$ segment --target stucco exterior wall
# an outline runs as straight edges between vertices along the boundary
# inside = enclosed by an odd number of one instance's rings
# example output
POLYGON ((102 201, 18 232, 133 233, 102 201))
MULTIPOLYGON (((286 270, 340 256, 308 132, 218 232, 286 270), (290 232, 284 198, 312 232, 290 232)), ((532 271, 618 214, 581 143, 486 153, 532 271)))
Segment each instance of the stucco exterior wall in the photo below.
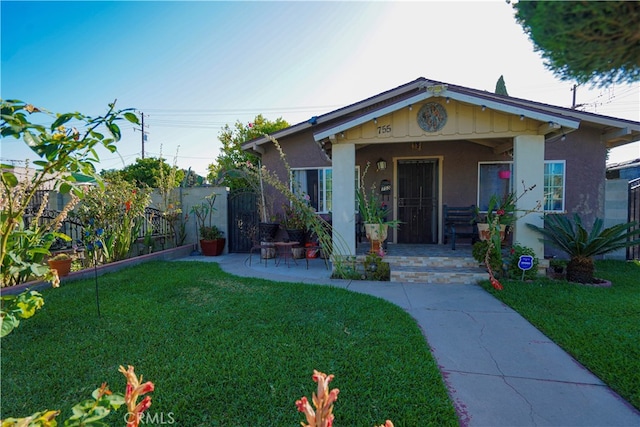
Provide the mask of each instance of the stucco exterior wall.
MULTIPOLYGON (((285 137, 277 140, 285 154, 287 162, 291 168, 302 168, 331 167, 331 163, 321 149, 319 145, 314 142, 312 132, 308 131, 290 137, 285 137)), ((263 164, 278 177, 281 182, 285 183, 289 182, 288 172, 279 152, 273 143, 268 143, 261 146, 264 150, 262 157, 263 164)), ((278 191, 269 185, 265 183, 265 193, 270 210, 275 213, 282 212, 282 206, 287 203, 287 199, 278 191)))
POLYGON ((566 135, 567 140, 563 141, 559 138, 545 144, 545 160, 566 160, 566 170, 565 207, 568 214, 578 213, 586 224, 593 223, 595 217, 604 217, 606 148, 604 143, 600 142, 600 133, 595 129, 585 127, 566 135))

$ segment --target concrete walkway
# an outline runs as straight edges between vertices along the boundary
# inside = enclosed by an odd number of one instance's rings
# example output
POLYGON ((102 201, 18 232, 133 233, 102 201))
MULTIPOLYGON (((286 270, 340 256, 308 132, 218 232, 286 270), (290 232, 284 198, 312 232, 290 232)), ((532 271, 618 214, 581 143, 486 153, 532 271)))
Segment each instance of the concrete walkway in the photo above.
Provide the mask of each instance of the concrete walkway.
POLYGON ((477 285, 451 285, 332 280, 321 259, 310 260, 309 271, 305 267, 304 259, 288 267, 283 263, 276 267, 271 259, 266 267, 254 254, 252 266, 248 265, 246 254, 229 254, 218 257, 191 256, 180 260, 217 262, 224 271, 240 276, 265 278, 271 280, 335 286, 385 299, 401 307, 417 320, 437 361, 459 416, 460 426, 640 426, 640 413, 517 313, 497 300, 477 285))

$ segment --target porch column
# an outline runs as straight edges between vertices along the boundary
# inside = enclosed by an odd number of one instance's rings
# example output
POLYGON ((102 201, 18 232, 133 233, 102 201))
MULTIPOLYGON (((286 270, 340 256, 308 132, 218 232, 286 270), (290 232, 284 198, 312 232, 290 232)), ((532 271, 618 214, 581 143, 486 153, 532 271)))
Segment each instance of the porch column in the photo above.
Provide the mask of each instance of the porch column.
POLYGON ((515 191, 517 196, 522 195, 524 187, 529 188, 535 184, 535 188, 527 193, 519 199, 516 206, 519 216, 514 227, 514 242, 533 249, 538 259, 542 260, 544 256, 544 244, 540 241, 541 235, 527 227, 526 222, 542 227, 544 222, 542 216, 542 209, 522 216, 524 211, 534 210, 538 203, 543 203, 544 199, 544 136, 538 135, 522 135, 514 138, 514 156, 513 160, 515 191))
POLYGON ((333 249, 335 255, 355 255, 355 169, 355 144, 351 143, 340 143, 332 146, 332 186, 333 190, 332 201, 333 249))

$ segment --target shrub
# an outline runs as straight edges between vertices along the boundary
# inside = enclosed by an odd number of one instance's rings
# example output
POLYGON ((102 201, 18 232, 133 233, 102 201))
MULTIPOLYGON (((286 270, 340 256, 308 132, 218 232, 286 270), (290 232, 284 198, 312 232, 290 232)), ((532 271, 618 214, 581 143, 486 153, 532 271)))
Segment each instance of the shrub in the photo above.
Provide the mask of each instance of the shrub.
POLYGON ((382 257, 377 254, 368 254, 365 259, 364 264, 365 280, 384 281, 390 281, 390 267, 388 263, 383 261, 382 257))
POLYGON ((518 244, 514 244, 511 248, 509 257, 507 261, 507 277, 514 279, 535 279, 538 275, 538 269, 539 261, 535 254, 534 250, 528 247, 522 246, 518 244), (523 255, 529 255, 533 257, 533 265, 531 269, 527 270, 521 270, 518 265, 520 257, 523 255))

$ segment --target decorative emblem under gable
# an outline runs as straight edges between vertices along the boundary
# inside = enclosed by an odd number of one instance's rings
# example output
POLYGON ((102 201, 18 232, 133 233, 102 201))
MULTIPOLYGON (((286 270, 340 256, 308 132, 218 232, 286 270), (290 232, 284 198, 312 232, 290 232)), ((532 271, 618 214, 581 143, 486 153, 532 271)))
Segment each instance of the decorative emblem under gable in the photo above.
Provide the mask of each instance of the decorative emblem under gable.
POLYGON ((421 129, 427 132, 436 132, 442 129, 445 125, 447 121, 447 113, 445 108, 440 104, 433 101, 422 106, 418 112, 417 117, 417 121, 421 129))

